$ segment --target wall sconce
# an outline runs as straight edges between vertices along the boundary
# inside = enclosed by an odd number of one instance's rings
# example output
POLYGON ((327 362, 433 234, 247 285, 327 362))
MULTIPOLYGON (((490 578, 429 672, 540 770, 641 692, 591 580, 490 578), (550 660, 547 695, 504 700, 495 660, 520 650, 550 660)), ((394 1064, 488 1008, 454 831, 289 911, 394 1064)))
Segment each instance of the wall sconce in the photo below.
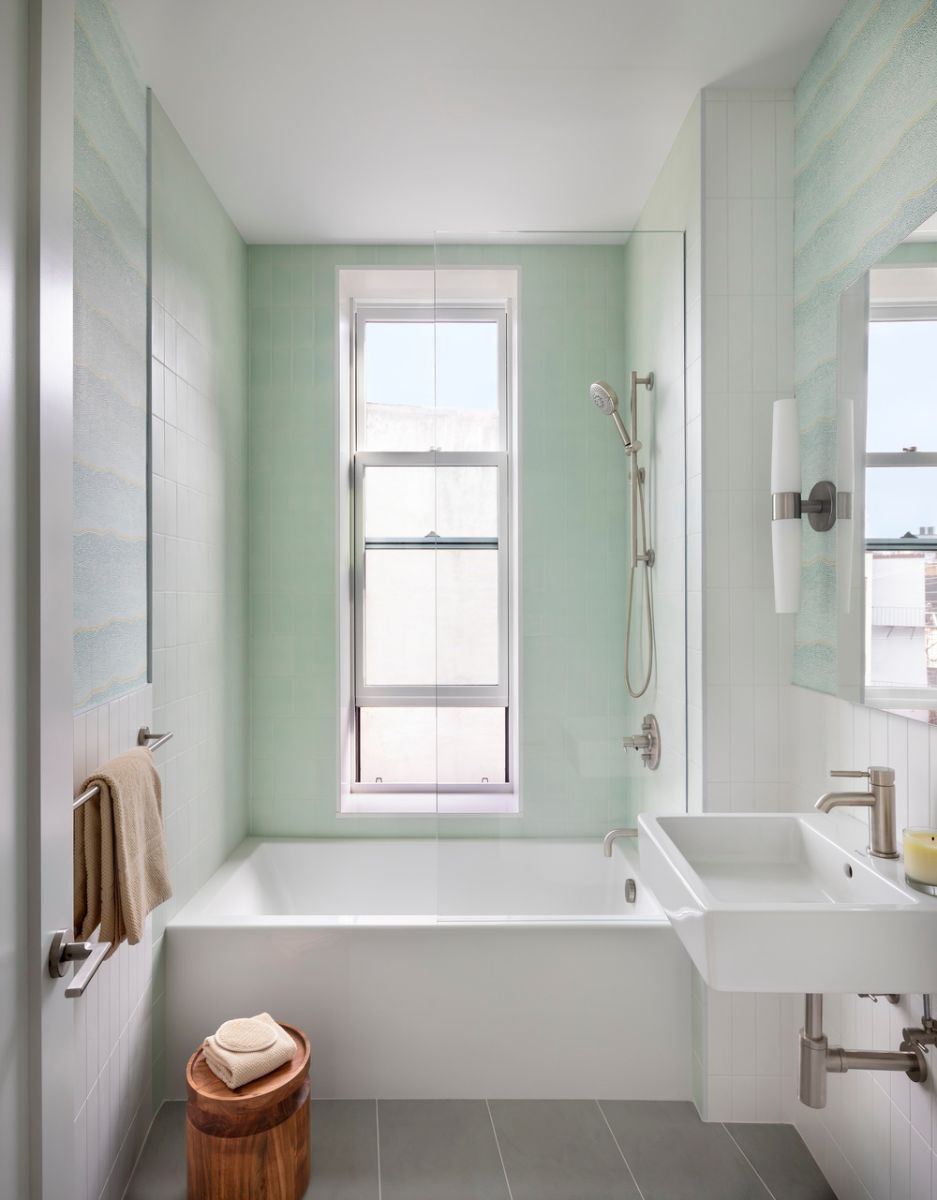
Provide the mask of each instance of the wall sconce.
POLYGON ((800 432, 797 403, 794 398, 776 400, 773 409, 771 475, 772 509, 772 545, 776 613, 793 613, 799 611, 800 599, 801 552, 801 517, 806 514, 813 529, 819 532, 831 531, 837 518, 836 489, 831 481, 822 481, 813 485, 807 499, 803 499, 800 458, 800 432))

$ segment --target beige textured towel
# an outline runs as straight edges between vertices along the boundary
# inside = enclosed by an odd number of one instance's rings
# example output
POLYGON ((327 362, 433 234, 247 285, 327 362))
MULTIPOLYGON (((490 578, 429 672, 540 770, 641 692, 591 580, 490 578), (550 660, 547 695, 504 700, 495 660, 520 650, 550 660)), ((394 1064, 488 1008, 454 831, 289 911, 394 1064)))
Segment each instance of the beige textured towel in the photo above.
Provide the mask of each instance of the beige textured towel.
POLYGON ((82 791, 97 783, 101 792, 76 811, 74 825, 74 926, 78 939, 86 941, 100 924, 99 940, 112 942, 111 955, 123 939, 134 945, 142 939, 147 913, 172 896, 165 848, 160 779, 149 749, 140 746, 114 758, 85 781, 82 791))
POLYGON ((215 1035, 208 1036, 203 1043, 203 1051, 206 1063, 212 1071, 229 1089, 234 1090, 281 1067, 293 1058, 296 1048, 294 1040, 268 1013, 261 1013, 251 1019, 270 1025, 276 1036, 272 1044, 266 1048, 258 1051, 232 1051, 219 1044, 215 1035))

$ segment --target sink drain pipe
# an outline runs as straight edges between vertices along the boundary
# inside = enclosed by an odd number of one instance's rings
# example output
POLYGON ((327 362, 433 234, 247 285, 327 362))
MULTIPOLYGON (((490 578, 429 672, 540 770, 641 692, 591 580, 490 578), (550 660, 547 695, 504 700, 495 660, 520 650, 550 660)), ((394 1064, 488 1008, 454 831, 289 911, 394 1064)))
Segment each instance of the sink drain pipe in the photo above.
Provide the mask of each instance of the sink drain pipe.
POLYGON ((804 1026, 800 1033, 800 1066, 799 1099, 805 1105, 816 1109, 825 1108, 827 1101, 827 1074, 832 1073, 844 1073, 850 1070, 904 1071, 914 1083, 924 1083, 928 1075, 924 1046, 912 1035, 924 1031, 906 1030, 900 1050, 891 1052, 848 1050, 841 1047, 830 1047, 823 1031, 823 994, 806 994, 804 1026))

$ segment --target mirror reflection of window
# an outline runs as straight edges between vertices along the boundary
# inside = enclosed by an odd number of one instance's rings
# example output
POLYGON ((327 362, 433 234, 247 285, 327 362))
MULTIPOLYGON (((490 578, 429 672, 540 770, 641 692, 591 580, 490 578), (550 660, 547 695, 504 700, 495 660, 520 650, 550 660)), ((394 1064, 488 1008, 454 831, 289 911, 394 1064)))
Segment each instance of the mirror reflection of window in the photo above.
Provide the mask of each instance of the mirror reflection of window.
MULTIPOLYGON (((933 693, 937 688, 937 401, 937 252, 934 261, 876 267, 870 272, 865 496, 866 592, 866 697, 873 704, 926 720, 935 720, 933 693)), ((930 257, 928 248, 917 252, 922 261, 930 257)))

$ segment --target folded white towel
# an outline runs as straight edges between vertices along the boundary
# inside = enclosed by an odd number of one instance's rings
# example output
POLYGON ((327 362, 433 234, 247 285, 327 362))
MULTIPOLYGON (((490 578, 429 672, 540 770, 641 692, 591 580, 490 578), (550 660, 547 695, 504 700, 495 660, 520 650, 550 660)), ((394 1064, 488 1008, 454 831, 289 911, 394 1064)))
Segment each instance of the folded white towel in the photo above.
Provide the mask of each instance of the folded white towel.
POLYGON ((281 1067, 292 1059, 296 1051, 295 1040, 267 1013, 261 1013, 251 1020, 269 1025, 274 1036, 270 1044, 259 1050, 232 1050, 217 1039, 220 1033, 224 1042, 223 1025, 215 1034, 206 1038, 203 1043, 203 1051, 206 1063, 212 1071, 229 1089, 234 1090, 281 1067))

